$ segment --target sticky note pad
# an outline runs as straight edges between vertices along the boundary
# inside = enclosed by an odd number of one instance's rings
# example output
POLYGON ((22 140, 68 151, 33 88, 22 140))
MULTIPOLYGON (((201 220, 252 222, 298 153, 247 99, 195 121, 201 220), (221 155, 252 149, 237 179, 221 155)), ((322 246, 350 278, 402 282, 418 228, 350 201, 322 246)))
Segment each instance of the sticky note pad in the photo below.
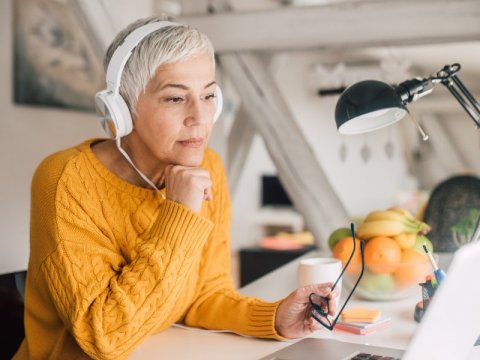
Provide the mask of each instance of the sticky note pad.
POLYGON ((344 310, 341 315, 341 320, 345 322, 357 322, 372 323, 376 321, 380 318, 381 314, 380 310, 366 308, 362 307, 357 307, 344 310))
POLYGON ((377 331, 385 328, 390 325, 390 318, 384 318, 380 319, 373 323, 366 323, 362 322, 360 323, 346 322, 338 321, 334 328, 336 330, 344 331, 356 334, 363 335, 368 335, 377 331))

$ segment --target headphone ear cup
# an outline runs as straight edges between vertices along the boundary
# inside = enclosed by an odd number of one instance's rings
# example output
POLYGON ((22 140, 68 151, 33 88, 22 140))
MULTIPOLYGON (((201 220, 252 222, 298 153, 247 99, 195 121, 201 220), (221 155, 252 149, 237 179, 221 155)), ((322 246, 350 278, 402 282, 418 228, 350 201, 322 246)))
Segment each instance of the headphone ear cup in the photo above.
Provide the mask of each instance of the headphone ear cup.
POLYGON ((115 138, 117 131, 116 127, 112 120, 111 108, 108 100, 108 96, 112 92, 107 89, 96 93, 95 98, 95 102, 97 119, 100 123, 106 134, 111 138, 115 138))
POLYGON ((131 115, 127 105, 122 97, 114 94, 109 90, 104 90, 97 93, 95 97, 95 100, 97 116, 104 130, 108 136, 114 139, 120 138, 130 133, 133 127, 131 115))
POLYGON ((116 106, 115 111, 115 122, 117 125, 118 130, 117 137, 120 138, 127 135, 131 133, 133 128, 133 123, 130 111, 125 101, 122 96, 118 95, 113 97, 115 101, 114 102, 116 106))
POLYGON ((215 98, 216 108, 213 121, 215 123, 219 117, 222 111, 223 105, 223 95, 220 87, 217 84, 215 92, 215 98))

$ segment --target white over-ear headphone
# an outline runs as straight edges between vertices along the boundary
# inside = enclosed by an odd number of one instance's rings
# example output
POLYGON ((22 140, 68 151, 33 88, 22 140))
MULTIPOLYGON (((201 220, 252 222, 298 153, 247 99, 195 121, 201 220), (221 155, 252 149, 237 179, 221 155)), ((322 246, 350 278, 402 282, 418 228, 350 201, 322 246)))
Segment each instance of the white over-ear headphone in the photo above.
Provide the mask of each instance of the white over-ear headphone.
MULTIPOLYGON (((106 77, 106 82, 107 88, 97 93, 95 99, 97 114, 103 128, 108 135, 114 139, 118 139, 130 133, 133 127, 132 116, 125 101, 119 93, 121 78, 123 70, 127 61, 138 44, 146 37, 150 34, 162 28, 170 26, 181 26, 181 24, 167 21, 159 21, 146 24, 134 30, 126 37, 121 45, 117 48, 112 56, 108 66, 106 77)), ((222 110, 223 100, 220 88, 217 86, 215 92, 216 109, 213 121, 216 121, 222 110)))

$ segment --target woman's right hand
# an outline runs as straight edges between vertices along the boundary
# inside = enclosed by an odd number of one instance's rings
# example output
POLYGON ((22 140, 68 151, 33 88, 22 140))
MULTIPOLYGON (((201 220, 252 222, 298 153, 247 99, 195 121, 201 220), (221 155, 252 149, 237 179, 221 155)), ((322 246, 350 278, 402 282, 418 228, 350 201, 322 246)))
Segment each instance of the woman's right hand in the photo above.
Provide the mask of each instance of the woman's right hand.
POLYGON ((180 166, 181 165, 170 165, 165 168, 164 180, 166 188, 166 198, 172 201, 185 205, 197 213, 200 213, 204 199, 208 201, 212 199, 212 195, 210 174, 207 170, 200 168, 180 166))
POLYGON ((329 315, 333 316, 336 312, 336 307, 335 302, 339 295, 338 288, 331 291, 332 283, 323 283, 321 284, 309 285, 300 288, 294 291, 281 302, 277 309, 275 320, 275 327, 279 335, 288 338, 298 338, 307 336, 316 331, 323 329, 323 326, 316 321, 311 315, 312 308, 309 302, 310 293, 314 293, 320 296, 328 298, 328 305, 329 315))

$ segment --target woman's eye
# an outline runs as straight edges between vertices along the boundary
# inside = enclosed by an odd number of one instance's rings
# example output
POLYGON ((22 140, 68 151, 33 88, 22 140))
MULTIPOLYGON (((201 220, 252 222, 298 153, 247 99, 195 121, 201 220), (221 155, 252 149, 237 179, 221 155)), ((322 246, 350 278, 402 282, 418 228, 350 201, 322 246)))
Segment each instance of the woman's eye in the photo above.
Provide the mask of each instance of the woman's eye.
POLYGON ((180 103, 184 100, 183 99, 182 97, 170 97, 166 99, 167 101, 168 102, 176 104, 176 103, 180 103))
POLYGON ((216 97, 214 93, 210 94, 206 96, 205 95, 205 100, 212 100, 216 98, 214 97, 216 97))

